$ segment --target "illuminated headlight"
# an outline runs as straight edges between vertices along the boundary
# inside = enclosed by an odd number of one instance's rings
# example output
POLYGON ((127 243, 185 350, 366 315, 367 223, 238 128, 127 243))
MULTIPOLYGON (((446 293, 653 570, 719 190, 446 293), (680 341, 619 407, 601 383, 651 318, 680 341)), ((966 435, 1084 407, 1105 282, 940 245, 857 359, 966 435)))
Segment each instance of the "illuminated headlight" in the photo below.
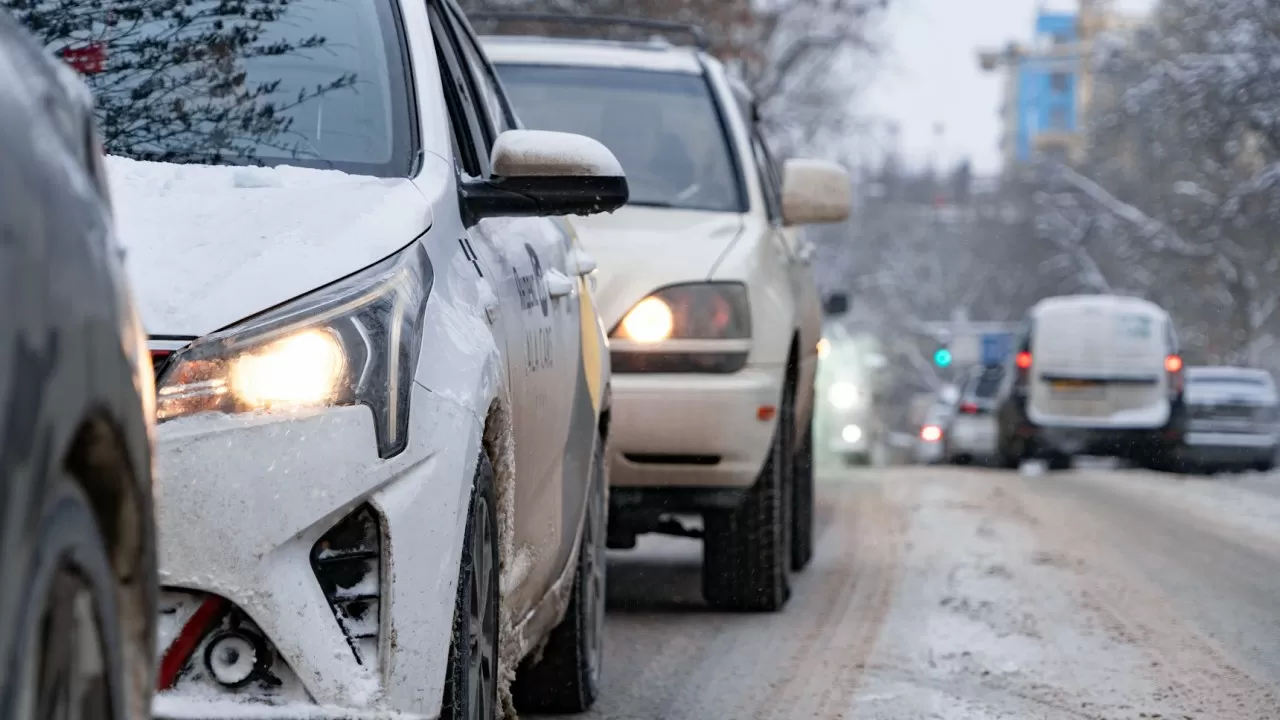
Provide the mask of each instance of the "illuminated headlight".
POLYGON ((434 279, 425 250, 416 243, 404 251, 353 276, 228 329, 201 338, 174 356, 158 383, 156 416, 159 422, 206 412, 295 411, 328 406, 364 404, 373 411, 380 456, 388 457, 402 450, 407 440, 408 402, 421 342, 423 312, 434 279))
POLYGON ((829 356, 831 349, 831 342, 825 337, 820 339, 817 345, 817 353, 819 359, 824 359, 829 356))
POLYGON ((643 299, 630 310, 609 336, 615 339, 623 339, 642 344, 650 344, 672 339, 746 339, 750 337, 750 321, 747 292, 744 284, 733 282, 711 282, 668 286, 653 293, 643 299))
POLYGON ((836 408, 842 410, 852 409, 859 399, 859 390, 854 384, 847 382, 835 382, 828 390, 828 401, 836 408))
POLYGON ((859 426, 850 424, 844 427, 841 432, 842 439, 847 443, 853 444, 859 442, 861 439, 863 434, 861 429, 859 426))

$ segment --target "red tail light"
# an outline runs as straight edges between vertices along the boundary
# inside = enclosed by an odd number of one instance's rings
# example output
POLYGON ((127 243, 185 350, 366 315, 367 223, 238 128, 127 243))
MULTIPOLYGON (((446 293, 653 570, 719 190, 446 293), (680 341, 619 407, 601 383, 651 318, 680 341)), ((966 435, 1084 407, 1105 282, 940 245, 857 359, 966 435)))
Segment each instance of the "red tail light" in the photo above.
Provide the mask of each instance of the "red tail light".
POLYGON ((1169 392, 1171 398, 1175 398, 1183 392, 1184 386, 1184 380, 1182 372, 1184 364, 1182 359, 1179 355, 1171 354, 1165 358, 1165 368, 1169 376, 1169 392))
POLYGON ((958 409, 961 414, 978 414, 979 410, 978 406, 974 403, 967 402, 960 405, 958 409))
POLYGON ((1021 370, 1028 370, 1032 365, 1033 358, 1031 353, 1027 351, 1021 351, 1016 355, 1015 362, 1017 367, 1021 370))
POLYGON ((920 437, 927 442, 936 442, 942 438, 942 429, 935 425, 925 425, 920 432, 920 437))

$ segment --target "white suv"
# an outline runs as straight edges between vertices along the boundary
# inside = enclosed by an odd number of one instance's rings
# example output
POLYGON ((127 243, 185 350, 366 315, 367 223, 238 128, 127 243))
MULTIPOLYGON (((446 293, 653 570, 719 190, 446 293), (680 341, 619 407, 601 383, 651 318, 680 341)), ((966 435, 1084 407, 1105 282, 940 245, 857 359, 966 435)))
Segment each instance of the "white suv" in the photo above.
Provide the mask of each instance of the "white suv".
POLYGON ((509 682, 517 704, 534 711, 582 711, 599 693, 604 614, 605 450, 609 397, 608 348, 565 221, 547 216, 610 211, 626 201, 626 182, 616 158, 592 138, 519 129, 469 26, 452 0, 338 2, 292 0, 256 12, 159 9, 144 22, 114 22, 111 7, 85 6, 71 25, 19 10, 54 52, 76 63, 95 93, 120 233, 158 376, 156 509, 160 552, 159 667, 154 715, 160 718, 495 718, 509 682))
MULTIPOLYGON (((704 596, 714 608, 769 611, 782 607, 789 594, 788 573, 807 564, 811 550, 813 494, 809 444, 821 309, 809 266, 812 249, 796 231, 797 224, 842 221, 849 213, 849 178, 837 165, 792 159, 779 173, 754 122, 754 104, 705 50, 667 44, 490 36, 482 39, 519 116, 531 128, 580 133, 600 140, 616 154, 628 175, 630 204, 609 217, 573 218, 584 246, 600 265, 598 308, 609 331, 614 377, 611 446, 610 547, 633 547, 638 532, 700 533, 672 520, 685 513, 704 516, 704 596)), ((522 16, 472 16, 477 22, 522 16)))

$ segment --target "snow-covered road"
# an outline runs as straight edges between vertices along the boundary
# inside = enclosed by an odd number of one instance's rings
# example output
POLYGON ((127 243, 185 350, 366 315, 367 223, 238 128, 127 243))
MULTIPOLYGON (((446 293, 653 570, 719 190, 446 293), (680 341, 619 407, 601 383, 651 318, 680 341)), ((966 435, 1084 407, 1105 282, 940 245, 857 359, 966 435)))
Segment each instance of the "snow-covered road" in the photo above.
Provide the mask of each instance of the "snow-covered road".
POLYGON ((1280 478, 1190 479, 1132 471, 1089 469, 1031 477, 992 469, 896 468, 855 472, 824 479, 821 485, 819 547, 813 565, 794 580, 793 598, 784 612, 773 616, 710 613, 702 605, 698 588, 700 547, 695 541, 657 537, 643 540, 638 550, 611 556, 610 607, 602 698, 591 717, 636 720, 701 720, 776 719, 959 720, 1048 718, 1246 720, 1280 719, 1280 478))

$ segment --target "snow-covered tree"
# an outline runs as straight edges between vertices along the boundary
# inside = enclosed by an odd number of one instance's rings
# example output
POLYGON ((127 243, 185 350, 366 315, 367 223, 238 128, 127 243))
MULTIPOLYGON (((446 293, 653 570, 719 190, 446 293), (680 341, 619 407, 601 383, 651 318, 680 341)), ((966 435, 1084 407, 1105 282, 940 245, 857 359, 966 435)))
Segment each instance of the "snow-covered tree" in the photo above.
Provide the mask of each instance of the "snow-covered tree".
POLYGON ((1162 303, 1178 317, 1184 340, 1197 361, 1259 363, 1278 335, 1280 286, 1272 280, 1280 266, 1280 246, 1275 235, 1280 213, 1280 55, 1280 4, 1266 0, 1163 0, 1148 26, 1128 36, 1102 42, 1097 59, 1098 80, 1089 118, 1090 152, 1081 167, 1042 167, 1034 205, 1039 237, 1058 251, 1057 270, 1072 277, 1075 290, 1140 294, 1162 303))

